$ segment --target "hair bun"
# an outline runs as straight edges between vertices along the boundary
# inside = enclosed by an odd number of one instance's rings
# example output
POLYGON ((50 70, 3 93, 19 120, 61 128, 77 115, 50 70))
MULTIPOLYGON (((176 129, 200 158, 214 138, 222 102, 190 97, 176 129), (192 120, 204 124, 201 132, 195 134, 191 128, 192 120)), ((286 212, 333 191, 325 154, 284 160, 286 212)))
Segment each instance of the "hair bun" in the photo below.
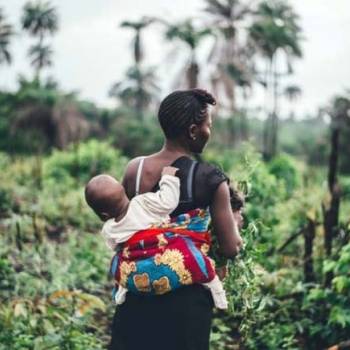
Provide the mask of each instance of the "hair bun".
POLYGON ((195 97, 200 100, 200 102, 209 104, 214 105, 216 105, 216 100, 212 94, 211 94, 207 91, 203 89, 199 89, 197 88, 195 89, 191 89, 192 92, 195 97))

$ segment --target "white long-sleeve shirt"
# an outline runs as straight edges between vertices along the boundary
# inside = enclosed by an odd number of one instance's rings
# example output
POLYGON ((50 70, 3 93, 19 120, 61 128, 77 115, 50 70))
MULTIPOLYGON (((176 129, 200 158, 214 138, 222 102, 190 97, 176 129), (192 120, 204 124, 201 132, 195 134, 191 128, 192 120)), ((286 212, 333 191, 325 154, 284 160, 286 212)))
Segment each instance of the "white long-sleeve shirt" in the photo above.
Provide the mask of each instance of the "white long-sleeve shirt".
POLYGON ((110 219, 104 223, 102 230, 102 234, 105 239, 108 246, 114 250, 118 244, 126 241, 134 235, 138 231, 157 226, 170 220, 169 215, 178 205, 180 194, 180 183, 179 178, 169 175, 163 175, 159 183, 159 189, 156 193, 150 192, 138 195, 131 199, 126 215, 121 220, 117 222, 113 219, 110 219))

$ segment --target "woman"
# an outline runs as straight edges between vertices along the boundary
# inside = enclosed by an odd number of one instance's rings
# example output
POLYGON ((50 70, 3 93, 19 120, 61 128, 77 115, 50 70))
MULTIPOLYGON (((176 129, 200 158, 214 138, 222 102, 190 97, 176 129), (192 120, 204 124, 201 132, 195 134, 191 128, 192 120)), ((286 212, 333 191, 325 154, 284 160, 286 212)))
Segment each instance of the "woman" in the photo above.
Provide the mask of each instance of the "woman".
MULTIPOLYGON (((136 158, 129 162, 123 181, 129 199, 137 194, 156 190, 163 167, 171 165, 178 168, 181 186, 180 204, 171 215, 175 216, 197 208, 209 208, 214 232, 216 233, 221 253, 228 258, 233 258, 238 252, 242 243, 232 215, 227 177, 219 169, 204 163, 197 163, 191 160, 191 156, 202 152, 209 139, 212 123, 208 110, 208 104, 215 105, 216 101, 213 96, 204 90, 192 89, 193 90, 176 91, 167 96, 160 105, 158 116, 165 138, 164 146, 160 151, 146 157, 136 158)), ((112 340, 110 349, 131 350, 145 349, 150 350, 208 350, 213 304, 210 294, 201 284, 182 287, 163 295, 155 296, 145 296, 128 293, 125 303, 120 306, 116 312, 112 327, 112 340)))

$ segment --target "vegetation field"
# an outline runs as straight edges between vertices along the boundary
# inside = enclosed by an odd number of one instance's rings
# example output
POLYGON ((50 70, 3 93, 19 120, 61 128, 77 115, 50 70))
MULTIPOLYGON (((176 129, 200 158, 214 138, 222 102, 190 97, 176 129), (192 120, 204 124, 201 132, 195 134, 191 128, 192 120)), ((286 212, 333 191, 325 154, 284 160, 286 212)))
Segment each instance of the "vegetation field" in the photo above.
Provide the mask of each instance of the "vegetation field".
POLYGON ((236 258, 229 262, 229 273, 224 283, 230 306, 227 312, 215 311, 210 341, 212 350, 293 350, 350 349, 350 92, 334 91, 334 97, 311 116, 297 116, 292 107, 288 116, 282 116, 279 106, 289 98, 291 108, 302 92, 301 87, 285 82, 293 76, 293 63, 303 55, 303 29, 292 5, 283 0, 203 0, 204 21, 190 18, 173 24, 155 17, 143 17, 135 21, 123 21, 119 29, 132 33, 132 61, 123 79, 111 85, 109 95, 117 101, 116 108, 103 108, 81 98, 77 92, 64 91, 57 80, 49 75, 54 59, 53 40, 60 27, 59 9, 44 1, 24 2, 20 23, 10 23, 6 16, 6 6, 0 6, 0 64, 2 70, 15 59, 10 46, 22 34, 29 39, 28 56, 33 72, 19 75, 16 88, 11 90, 0 88, 0 350, 94 350, 107 348, 115 305, 111 301, 113 281, 109 275, 111 253, 100 236, 101 223, 84 202, 84 186, 93 175, 107 172, 120 180, 129 159, 137 155, 146 155, 162 148, 163 138, 156 117, 161 94, 155 69, 147 65, 142 37, 148 27, 157 26, 167 42, 179 46, 188 56, 177 84, 178 88, 193 88, 200 85, 204 66, 198 59, 199 48, 205 40, 213 40, 207 67, 214 67, 213 74, 204 86, 216 95, 218 103, 212 111, 213 121, 211 140, 200 158, 218 166, 230 177, 232 184, 246 195, 245 222, 242 232, 244 247, 236 258), (253 108, 249 103, 257 86, 263 89, 267 103, 253 108))

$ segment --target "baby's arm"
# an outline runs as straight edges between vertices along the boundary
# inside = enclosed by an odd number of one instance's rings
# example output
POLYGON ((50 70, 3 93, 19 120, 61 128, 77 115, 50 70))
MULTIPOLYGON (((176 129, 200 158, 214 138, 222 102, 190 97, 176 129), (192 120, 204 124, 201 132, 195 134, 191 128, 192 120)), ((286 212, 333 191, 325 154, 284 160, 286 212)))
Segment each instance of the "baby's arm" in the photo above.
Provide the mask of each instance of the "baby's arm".
POLYGON ((147 207, 148 212, 152 213, 153 215, 160 216, 166 216, 170 214, 178 205, 180 194, 180 182, 179 178, 175 176, 176 172, 179 169, 172 167, 168 166, 163 169, 161 179, 159 183, 159 190, 154 193, 147 193, 143 195, 143 200, 147 207))

